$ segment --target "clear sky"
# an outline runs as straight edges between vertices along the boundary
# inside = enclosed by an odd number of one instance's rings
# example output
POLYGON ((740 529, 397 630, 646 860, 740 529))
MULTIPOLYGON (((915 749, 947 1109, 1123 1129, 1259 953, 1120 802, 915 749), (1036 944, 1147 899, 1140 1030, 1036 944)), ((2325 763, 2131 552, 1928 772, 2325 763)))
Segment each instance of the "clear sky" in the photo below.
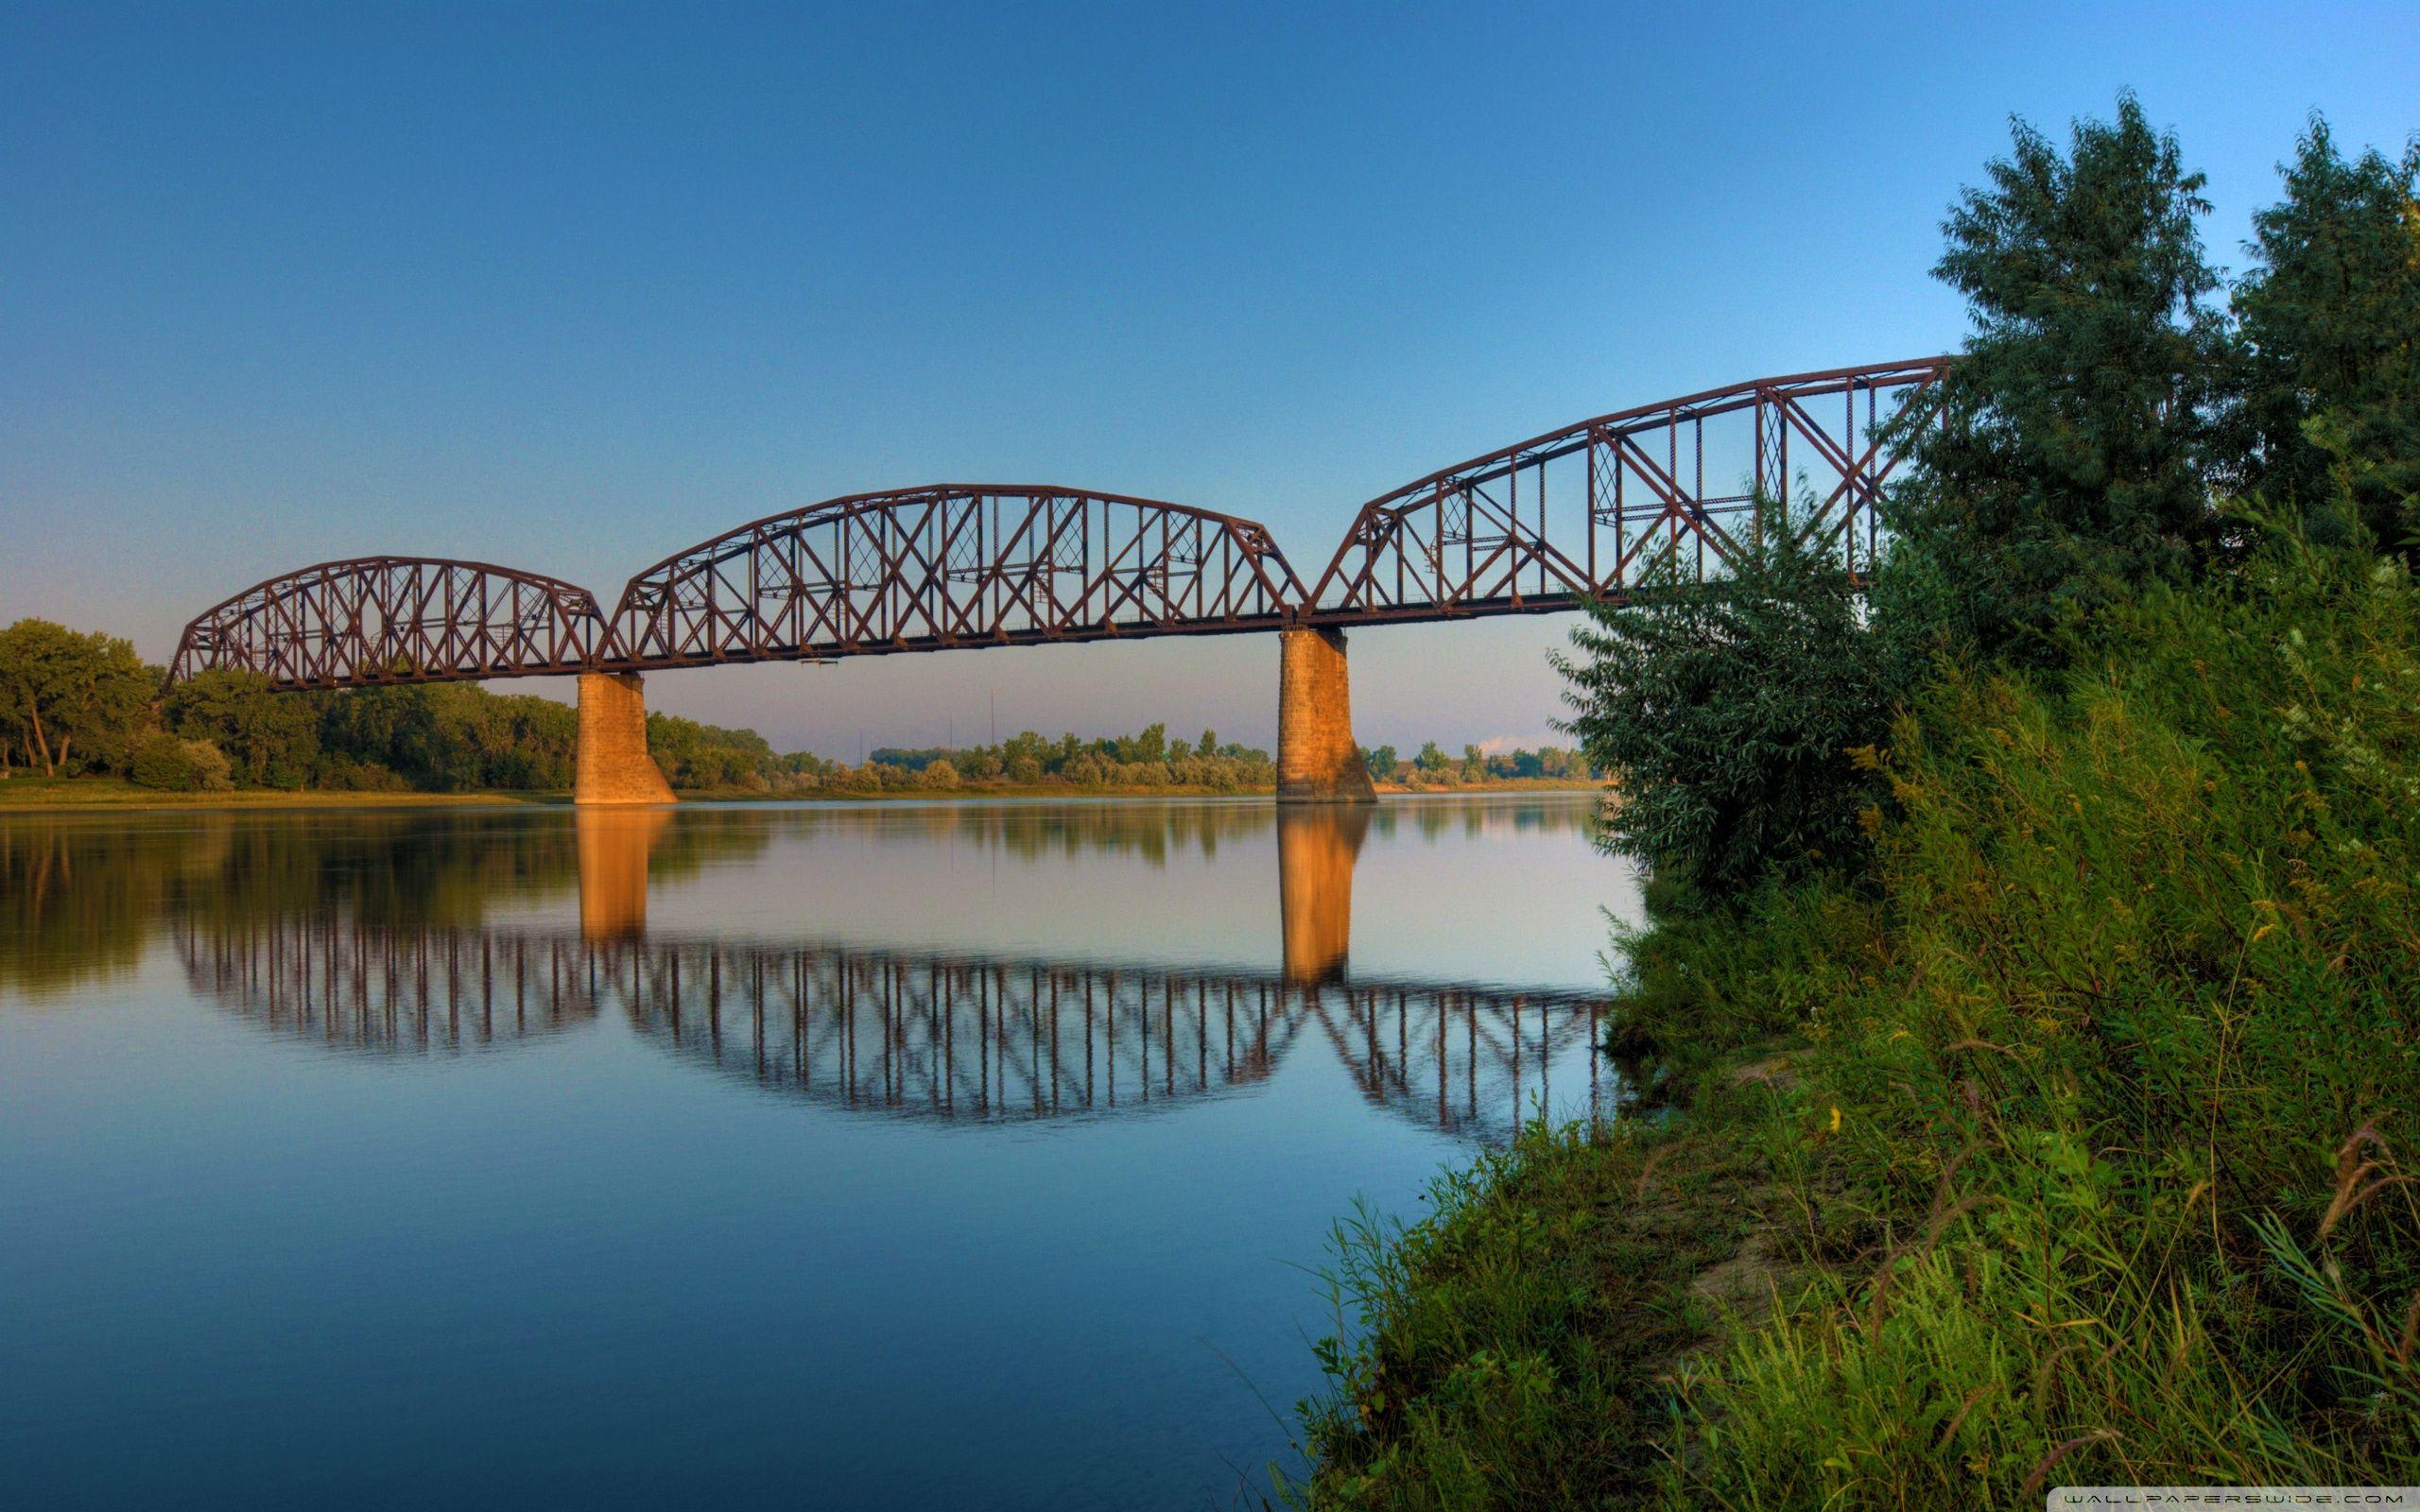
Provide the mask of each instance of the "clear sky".
MULTIPOLYGON (((2231 266, 2308 111, 2324 109, 2347 145, 2399 146, 2420 122, 2420 6, 1730 7, 917 7, 163 6, 0 2, 0 623, 29 613, 127 634, 155 661, 198 610, 278 569, 378 550, 483 558, 569 577, 610 598, 631 572, 742 520, 848 491, 963 478, 1049 482, 1177 500, 1266 520, 1301 571, 1322 564, 1359 502, 1433 469, 1590 414, 1746 377, 1949 350, 1963 317, 1928 277, 1945 208, 2024 116, 2057 132, 2131 86, 2211 180, 2210 250, 2231 266)), ((1256 636, 683 672, 650 679, 650 704, 833 753, 988 730, 1132 728, 1152 719, 1266 743, 1274 728, 1274 640, 1256 636)), ((1542 738, 1560 705, 1543 655, 1570 627, 1561 618, 1355 632, 1356 721, 1365 743, 1542 738)))

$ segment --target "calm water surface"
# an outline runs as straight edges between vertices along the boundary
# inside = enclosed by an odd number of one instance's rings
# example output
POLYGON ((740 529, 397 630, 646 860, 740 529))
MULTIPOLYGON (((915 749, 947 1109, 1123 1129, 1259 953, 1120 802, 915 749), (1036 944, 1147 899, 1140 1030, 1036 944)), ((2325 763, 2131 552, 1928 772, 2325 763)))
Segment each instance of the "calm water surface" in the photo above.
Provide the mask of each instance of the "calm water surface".
POLYGON ((0 1501, 29 1506, 493 1506, 1216 1507, 1288 1463, 1292 1403, 1320 1385, 1306 1342, 1334 1329, 1316 1278, 1331 1224, 1358 1199, 1408 1213, 1426 1178, 1543 1102, 1560 1114, 1612 1113, 1617 1076, 1591 1052, 1606 910, 1635 916, 1634 879, 1590 849, 1584 796, 1388 801, 1370 816, 1280 817, 1266 801, 711 807, 598 815, 546 808, 0 818, 0 1501))

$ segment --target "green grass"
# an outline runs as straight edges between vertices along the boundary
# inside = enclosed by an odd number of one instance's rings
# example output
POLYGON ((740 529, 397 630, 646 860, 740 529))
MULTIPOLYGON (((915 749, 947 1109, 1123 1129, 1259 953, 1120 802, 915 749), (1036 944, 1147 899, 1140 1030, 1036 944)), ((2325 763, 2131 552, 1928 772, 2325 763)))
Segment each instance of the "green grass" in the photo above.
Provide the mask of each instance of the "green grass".
POLYGON ((1710 1506, 1767 1508, 2027 1506, 2056 1484, 2413 1484, 2420 1473, 2420 598, 2399 566, 2290 547, 2203 590, 2152 593, 2103 627, 2103 651, 2061 677, 1945 676, 1878 757, 1891 798, 1869 816, 1875 853, 1865 869, 1693 912, 1676 899, 1634 950, 1616 1038, 1666 1055, 1678 1112, 1669 1129, 1626 1141, 1535 1137, 1450 1186, 1441 1212, 1396 1241, 1350 1230, 1340 1280, 1359 1313, 1328 1353, 1335 1392, 1306 1418, 1320 1469, 1305 1500, 1335 1507, 1710 1506), (1748 1229, 1730 1238, 1711 1211, 1663 1255, 1639 1251, 1626 1183, 1651 1140, 1685 1149, 1748 1229), (1782 1304, 1771 1316, 1735 1315, 1674 1354, 1676 1309, 1738 1247, 1770 1260, 1782 1304), (1789 1071, 1738 1089, 1726 1063, 1778 1044, 1789 1071))
POLYGON ((1755 1222, 1735 1146, 1639 1123, 1598 1129, 1530 1127, 1510 1146, 1440 1177, 1426 1197, 1433 1211, 1407 1228, 1364 1211, 1338 1228, 1332 1283, 1340 1332, 1318 1347, 1336 1389, 1301 1411, 1319 1475, 1310 1486, 1280 1485, 1287 1500, 1319 1505, 1438 1508, 1490 1506, 1556 1509, 1598 1504, 1609 1494, 1645 1492, 1660 1457, 1657 1446, 1674 1403, 1672 1371, 1687 1350, 1703 1345, 1722 1298, 1692 1283, 1737 1256, 1755 1222))

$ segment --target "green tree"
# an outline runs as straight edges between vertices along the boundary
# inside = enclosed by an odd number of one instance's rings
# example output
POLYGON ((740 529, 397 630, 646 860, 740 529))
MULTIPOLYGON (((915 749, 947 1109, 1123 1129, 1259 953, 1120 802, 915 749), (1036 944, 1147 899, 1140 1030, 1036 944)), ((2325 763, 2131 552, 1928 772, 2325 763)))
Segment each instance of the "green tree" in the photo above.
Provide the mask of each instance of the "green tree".
POLYGON ((1219 754, 1218 736, 1213 729, 1205 728, 1201 732, 1199 740, 1194 747, 1198 754, 1205 757, 1219 754))
POLYGON ((231 760, 207 739, 185 739, 167 732, 155 732, 138 741, 130 758, 129 776, 138 785, 164 791, 226 791, 235 786, 231 760))
POLYGON ((2153 131, 2132 94, 2120 96, 2115 122, 2076 122, 2068 153, 2019 120, 2010 154, 1988 164, 1988 185, 1967 190, 1944 225, 1948 246, 1934 273, 1966 297, 1975 330, 1945 385, 1943 420, 1910 438, 1917 467, 1893 499, 1894 589, 1882 595, 1901 629, 1972 646, 1988 656, 2046 664, 2059 661, 2062 628, 2098 613, 2125 585, 2187 567, 2216 534, 2201 471, 2210 440, 2210 405, 2225 348, 2222 322, 2204 300, 2216 286, 2195 224, 2207 210, 2202 175, 2185 171, 2173 135, 2153 131))
POLYGON ((1726 582, 1691 582, 1669 558, 1653 571, 1634 607, 1592 606, 1590 623, 1572 635, 1579 657, 1554 656, 1574 716, 1559 727, 1580 737, 1589 763, 1611 775, 1622 795, 1603 842, 1717 898, 1739 894, 1770 875, 1790 875, 1856 853, 1867 787, 1852 750, 1874 745, 1885 731, 1890 708, 1879 643, 1860 626, 1850 584, 1826 554, 1805 543, 1780 507, 1759 506, 1766 518, 1726 582))
POLYGON ((2414 203, 2420 144, 2392 163, 2375 150, 2349 163, 2339 154, 2324 119, 2314 117, 2291 164, 2282 167, 2286 198, 2254 216, 2256 266, 2233 294, 2241 349, 2236 436, 2242 484, 2274 502, 2296 506, 2316 522, 2329 520, 2339 492, 2350 492, 2356 516, 2379 543, 2408 552, 2420 526, 2413 497, 2420 494, 2420 203, 2414 203))
POLYGON ((1434 740, 1425 743, 1414 759, 1414 765, 1424 773, 1432 774, 1442 772, 1449 763, 1449 759, 1434 740))
POLYGON ((253 672, 212 668, 179 682, 166 694, 162 710, 169 730, 186 741, 207 741, 226 756, 236 784, 288 789, 301 787, 315 776, 320 754, 320 709, 310 695, 271 693, 267 679, 253 672))
POLYGON ((123 765, 147 723, 156 678, 141 663, 129 641, 100 633, 79 633, 49 621, 28 618, 0 630, 0 722, 47 775, 123 765))
POLYGON ((1374 779, 1384 781, 1392 780, 1399 759, 1396 747, 1391 745, 1384 745, 1366 752, 1366 764, 1374 779))

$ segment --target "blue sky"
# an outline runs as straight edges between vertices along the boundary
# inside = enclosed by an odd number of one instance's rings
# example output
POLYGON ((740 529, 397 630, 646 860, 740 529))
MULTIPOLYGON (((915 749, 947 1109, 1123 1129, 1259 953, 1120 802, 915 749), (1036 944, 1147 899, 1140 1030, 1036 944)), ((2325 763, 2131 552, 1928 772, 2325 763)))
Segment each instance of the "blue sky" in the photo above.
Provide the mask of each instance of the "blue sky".
MULTIPOLYGON (((1302 570, 1323 563, 1358 502, 1435 468, 1592 413, 1747 377, 1949 350, 1963 317, 1929 276, 1944 210, 2023 116, 2057 132, 2131 86, 2211 180, 2210 251, 2230 266, 2308 111, 2324 109, 2345 143, 2397 146, 2420 123, 2420 6, 1232 8, 111 6, 0 5, 0 622, 33 613, 127 634, 157 660, 199 609, 283 567, 382 550, 483 558, 559 575, 611 595, 632 571, 735 522, 847 491, 962 477, 1046 481, 1177 500, 1264 519, 1302 570)), ((650 704, 834 753, 1022 727, 1095 731, 1159 719, 1264 742, 1274 732, 1274 642, 1229 638, 688 672, 650 679, 650 704)), ((1552 618, 1356 633, 1355 711, 1365 742, 1542 737, 1559 704, 1543 655, 1570 627, 1552 618)))

